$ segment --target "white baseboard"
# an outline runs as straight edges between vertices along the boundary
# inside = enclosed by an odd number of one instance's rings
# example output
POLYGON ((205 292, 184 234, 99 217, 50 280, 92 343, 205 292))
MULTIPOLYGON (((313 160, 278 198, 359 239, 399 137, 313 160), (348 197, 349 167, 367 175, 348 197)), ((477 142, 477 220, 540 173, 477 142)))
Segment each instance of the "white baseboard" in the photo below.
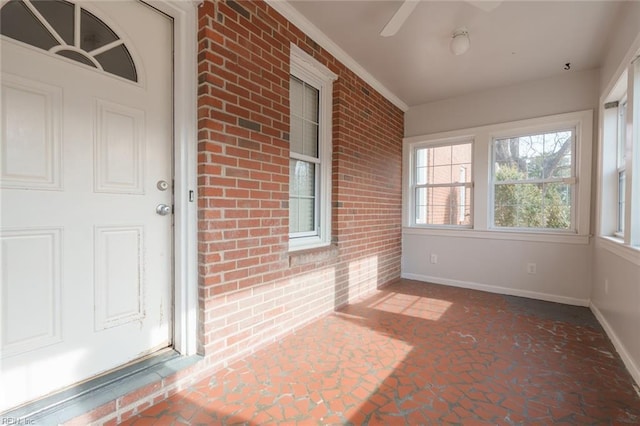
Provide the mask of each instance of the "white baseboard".
POLYGON ((589 307, 590 305, 590 300, 537 292, 526 290, 516 289, 497 286, 479 283, 449 279, 445 278, 428 276, 424 275, 407 273, 402 273, 402 278, 410 279, 432 283, 457 287, 477 290, 506 295, 516 296, 571 305, 589 307))
POLYGON ((595 304, 591 303, 590 308, 593 313, 608 335, 626 367, 632 376, 638 386, 640 386, 640 369, 633 360, 620 340, 602 313, 595 304))

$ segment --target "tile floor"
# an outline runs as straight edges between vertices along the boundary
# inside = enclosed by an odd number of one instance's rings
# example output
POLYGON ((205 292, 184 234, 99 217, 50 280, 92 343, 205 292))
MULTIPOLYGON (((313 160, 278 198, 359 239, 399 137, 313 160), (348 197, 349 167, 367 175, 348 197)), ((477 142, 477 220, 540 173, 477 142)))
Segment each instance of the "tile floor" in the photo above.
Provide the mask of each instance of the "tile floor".
POLYGON ((199 425, 234 424, 257 425, 286 424, 379 425, 461 424, 465 425, 556 424, 640 424, 640 397, 632 379, 604 332, 588 309, 403 280, 379 291, 371 297, 319 320, 221 371, 215 375, 126 421, 126 425, 199 425))

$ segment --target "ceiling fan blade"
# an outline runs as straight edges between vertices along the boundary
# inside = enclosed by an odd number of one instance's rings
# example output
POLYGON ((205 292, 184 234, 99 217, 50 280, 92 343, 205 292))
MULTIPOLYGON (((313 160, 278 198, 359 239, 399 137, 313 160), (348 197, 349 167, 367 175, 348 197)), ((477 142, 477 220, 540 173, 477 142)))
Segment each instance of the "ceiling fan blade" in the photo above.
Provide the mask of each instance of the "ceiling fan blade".
POLYGON ((413 11, 420 1, 417 0, 405 0, 400 7, 381 31, 380 35, 384 37, 388 37, 393 35, 397 33, 404 23, 405 21, 413 11))
POLYGON ((489 12, 493 10, 499 6, 502 2, 501 0, 496 1, 484 0, 475 1, 471 0, 466 1, 472 5, 486 12, 489 12))

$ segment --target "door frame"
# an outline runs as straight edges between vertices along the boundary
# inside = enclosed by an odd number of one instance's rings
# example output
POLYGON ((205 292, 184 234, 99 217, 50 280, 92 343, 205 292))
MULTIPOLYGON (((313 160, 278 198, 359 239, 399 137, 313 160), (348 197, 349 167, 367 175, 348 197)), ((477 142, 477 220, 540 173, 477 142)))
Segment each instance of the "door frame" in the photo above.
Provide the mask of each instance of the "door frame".
POLYGON ((174 265, 173 288, 173 348, 182 355, 193 355, 197 353, 198 307, 197 240, 197 202, 198 198, 197 175, 197 42, 198 9, 202 0, 151 0, 147 3, 169 16, 173 19, 174 60, 173 65, 173 97, 174 137, 173 152, 174 184, 174 265))

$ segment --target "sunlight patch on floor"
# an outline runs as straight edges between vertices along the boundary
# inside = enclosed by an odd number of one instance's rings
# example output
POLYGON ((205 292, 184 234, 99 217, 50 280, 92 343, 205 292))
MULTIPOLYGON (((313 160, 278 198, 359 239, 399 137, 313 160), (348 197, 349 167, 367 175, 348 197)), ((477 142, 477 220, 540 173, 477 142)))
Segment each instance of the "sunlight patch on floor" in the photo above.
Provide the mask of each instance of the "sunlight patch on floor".
POLYGON ((453 303, 443 300, 412 295, 400 293, 391 293, 384 297, 367 306, 374 309, 386 312, 400 314, 428 320, 436 321, 440 319, 453 303))

